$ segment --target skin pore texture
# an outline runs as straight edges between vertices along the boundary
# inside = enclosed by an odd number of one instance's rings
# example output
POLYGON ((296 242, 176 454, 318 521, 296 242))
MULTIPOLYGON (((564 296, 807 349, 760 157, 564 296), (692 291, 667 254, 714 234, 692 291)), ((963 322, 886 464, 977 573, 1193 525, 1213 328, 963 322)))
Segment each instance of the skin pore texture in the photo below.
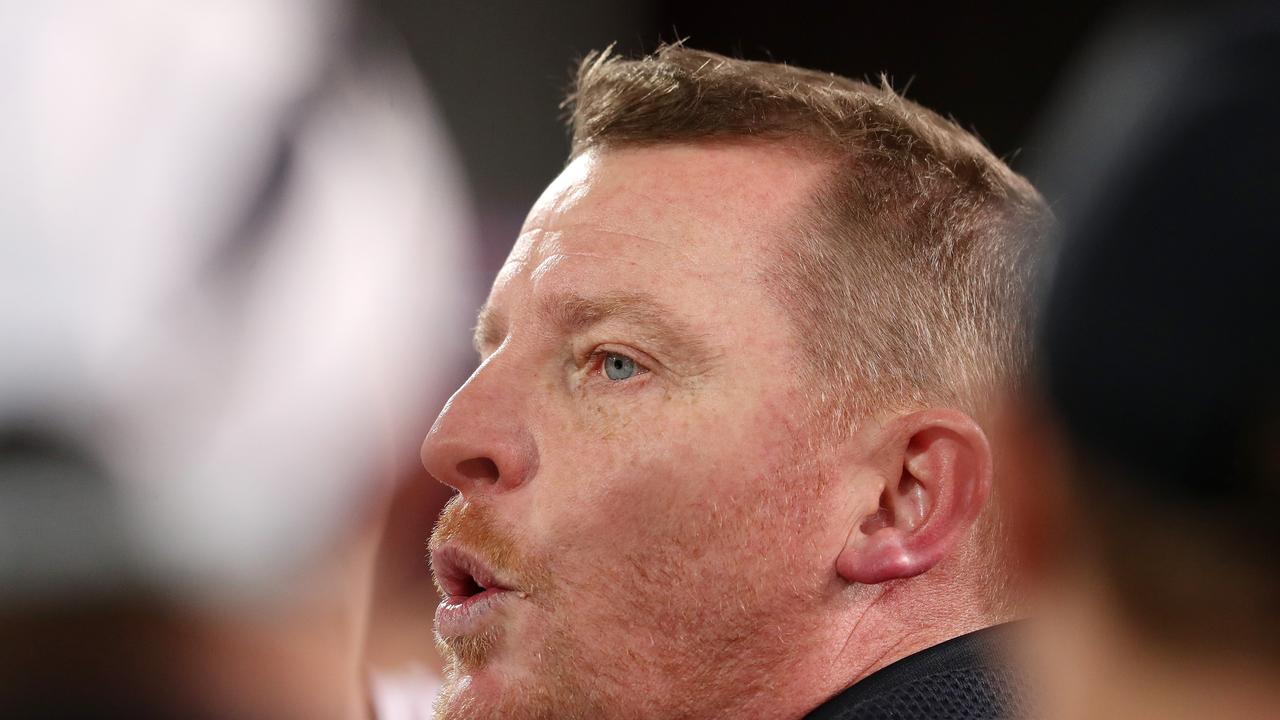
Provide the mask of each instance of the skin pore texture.
POLYGON ((917 409, 871 418, 849 438, 831 438, 813 427, 802 365, 806 362, 784 310, 771 298, 761 277, 775 260, 772 247, 828 170, 810 155, 774 143, 697 143, 587 151, 576 158, 539 198, 495 283, 476 330, 482 364, 450 400, 423 445, 423 461, 433 477, 458 489, 431 541, 436 578, 479 563, 506 591, 459 623, 437 615, 437 633, 449 676, 437 707, 440 718, 798 718, 859 678, 919 649, 993 622, 979 611, 969 530, 988 497, 992 465, 984 434, 971 419, 955 410, 917 409))

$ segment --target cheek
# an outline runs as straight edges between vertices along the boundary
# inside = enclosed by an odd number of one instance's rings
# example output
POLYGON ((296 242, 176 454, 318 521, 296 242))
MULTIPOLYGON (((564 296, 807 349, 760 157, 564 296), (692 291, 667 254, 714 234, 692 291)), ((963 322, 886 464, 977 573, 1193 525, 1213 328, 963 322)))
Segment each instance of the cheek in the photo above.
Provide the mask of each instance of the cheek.
POLYGON ((739 576, 744 562, 756 569, 795 564, 798 543, 807 542, 818 482, 784 413, 769 407, 734 412, 697 412, 674 398, 662 404, 663 413, 643 416, 622 406, 591 407, 573 448, 558 448, 559 468, 546 467, 540 516, 557 519, 541 528, 563 559, 562 573, 568 576, 616 577, 623 581, 634 576, 690 574, 739 576))
POLYGON ((661 503, 677 483, 669 482, 689 460, 691 447, 697 445, 705 421, 694 413, 688 400, 666 394, 661 387, 644 387, 638 391, 577 398, 563 417, 553 420, 549 413, 545 418, 547 431, 540 442, 541 467, 538 480, 541 504, 549 513, 573 513, 580 524, 589 522, 591 516, 607 520, 622 497, 634 497, 661 503))
POLYGON ((558 561, 557 575, 568 578, 583 576, 585 581, 626 571, 622 564, 640 548, 655 548, 671 543, 689 523, 686 518, 699 513, 697 507, 705 505, 683 449, 661 446, 651 438, 628 440, 595 438, 581 445, 558 462, 559 468, 545 467, 532 518, 536 532, 553 549, 558 561))
POLYGON ((729 382, 710 377, 682 390, 663 385, 659 377, 636 389, 598 387, 566 397, 551 393, 539 419, 540 470, 531 493, 532 511, 527 521, 555 553, 576 557, 575 565, 608 563, 612 568, 593 567, 590 572, 619 571, 620 558, 673 552, 684 561, 712 552, 761 562, 773 559, 813 536, 804 525, 813 525, 814 497, 821 489, 805 442, 808 438, 796 420, 805 401, 799 389, 779 380, 783 371, 764 361, 742 363, 729 382))

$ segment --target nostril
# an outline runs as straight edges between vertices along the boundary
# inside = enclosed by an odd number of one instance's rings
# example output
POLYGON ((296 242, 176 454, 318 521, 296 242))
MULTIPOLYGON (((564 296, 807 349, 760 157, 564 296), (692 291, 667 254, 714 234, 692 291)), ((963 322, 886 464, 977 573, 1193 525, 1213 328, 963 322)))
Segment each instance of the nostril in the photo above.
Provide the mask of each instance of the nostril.
POLYGON ((458 463, 456 468, 458 473, 469 480, 495 482, 499 479, 499 471, 495 462, 487 458, 474 458, 458 463))

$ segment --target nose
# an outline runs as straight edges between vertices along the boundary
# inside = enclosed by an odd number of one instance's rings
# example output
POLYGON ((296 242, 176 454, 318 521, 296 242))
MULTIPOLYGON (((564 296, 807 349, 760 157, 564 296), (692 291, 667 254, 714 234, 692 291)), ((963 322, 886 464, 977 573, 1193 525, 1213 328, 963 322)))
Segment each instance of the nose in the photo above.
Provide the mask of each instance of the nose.
POLYGON ((464 496, 505 492, 520 486, 531 478, 537 467, 537 451, 528 427, 524 410, 525 403, 519 388, 505 383, 500 366, 491 362, 481 366, 448 401, 423 442, 421 456, 424 467, 436 480, 454 488, 464 496))

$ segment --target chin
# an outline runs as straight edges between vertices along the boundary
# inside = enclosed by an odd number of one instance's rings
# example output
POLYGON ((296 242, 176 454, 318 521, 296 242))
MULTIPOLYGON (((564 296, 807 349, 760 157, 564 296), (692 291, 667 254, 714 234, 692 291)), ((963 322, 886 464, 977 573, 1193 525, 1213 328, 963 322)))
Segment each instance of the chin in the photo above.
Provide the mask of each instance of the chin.
POLYGON ((545 653, 549 649, 543 646, 543 657, 536 663, 532 657, 512 657, 509 650, 498 648, 480 664, 463 663, 455 653, 450 652, 445 684, 435 702, 435 720, 488 720, 494 718, 510 720, 596 720, 617 715, 603 710, 607 705, 599 703, 598 688, 581 684, 583 679, 591 677, 590 673, 567 678, 566 670, 555 662, 553 653, 545 653))
POLYGON ((487 720, 491 718, 502 718, 506 720, 532 720, 542 718, 561 718, 561 714, 551 711, 546 694, 522 685, 511 676, 492 665, 477 669, 461 669, 451 672, 435 703, 435 720, 487 720))
POLYGON ((437 720, 470 720, 502 716, 504 692, 495 673, 482 670, 449 671, 450 676, 436 698, 433 717, 437 720))
POLYGON ((461 720, 473 718, 519 717, 524 715, 510 715, 507 710, 520 704, 520 678, 526 674, 517 667, 494 635, 478 635, 450 639, 447 643, 438 639, 437 644, 446 659, 445 681, 437 698, 435 719, 440 720, 461 720))

